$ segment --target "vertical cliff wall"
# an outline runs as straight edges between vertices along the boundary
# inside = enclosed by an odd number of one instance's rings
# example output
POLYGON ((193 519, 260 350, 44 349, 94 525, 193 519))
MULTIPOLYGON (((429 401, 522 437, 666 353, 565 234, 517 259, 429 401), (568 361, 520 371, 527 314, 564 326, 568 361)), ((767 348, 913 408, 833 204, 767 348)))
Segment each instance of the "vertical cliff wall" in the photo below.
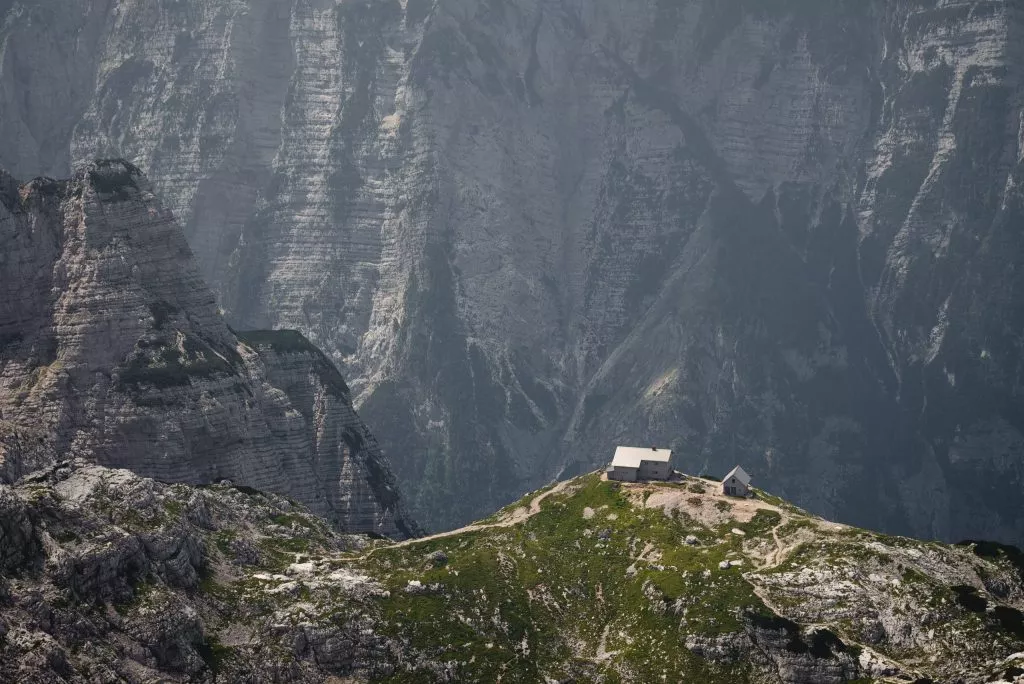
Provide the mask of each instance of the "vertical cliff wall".
POLYGON ((81 457, 169 482, 208 483, 224 479, 294 497, 347 531, 403 536, 417 532, 405 517, 394 480, 372 436, 352 408, 348 389, 335 368, 298 333, 251 333, 261 344, 241 343, 219 315, 212 292, 204 285, 179 226, 155 198, 148 182, 135 167, 121 162, 101 162, 84 167, 68 181, 41 179, 19 186, 5 174, 0 181, 0 240, 5 247, 0 268, 0 418, 4 426, 0 477, 9 482, 53 460, 81 457))
POLYGON ((761 482, 827 516, 922 536, 1024 538, 1024 517, 1013 498, 1024 481, 1024 418, 1021 414, 1020 276, 1021 10, 1012 0, 680 0, 443 0, 171 2, 6 2, 0 55, 0 161, 27 175, 99 154, 125 155, 147 171, 177 217, 233 326, 299 329, 342 365, 359 409, 375 427, 420 512, 437 527, 465 521, 554 475, 602 463, 617 442, 673 444, 683 469, 719 472, 739 461, 761 482), (73 83, 62 107, 48 108, 47 93, 73 83))

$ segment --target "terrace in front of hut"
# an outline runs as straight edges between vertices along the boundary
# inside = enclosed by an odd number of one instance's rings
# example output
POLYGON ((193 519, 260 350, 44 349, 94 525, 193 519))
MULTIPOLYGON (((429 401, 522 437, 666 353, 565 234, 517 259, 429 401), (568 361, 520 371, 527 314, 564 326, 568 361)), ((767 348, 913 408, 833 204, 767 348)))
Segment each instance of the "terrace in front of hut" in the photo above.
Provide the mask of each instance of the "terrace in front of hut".
MULTIPOLYGON (((620 446, 616 448, 611 464, 605 469, 606 479, 623 482, 656 481, 666 481, 672 478, 673 471, 670 464, 672 453, 671 449, 652 447, 636 447, 620 446)), ((725 477, 721 483, 723 495, 746 498, 750 493, 751 476, 738 464, 725 477)))

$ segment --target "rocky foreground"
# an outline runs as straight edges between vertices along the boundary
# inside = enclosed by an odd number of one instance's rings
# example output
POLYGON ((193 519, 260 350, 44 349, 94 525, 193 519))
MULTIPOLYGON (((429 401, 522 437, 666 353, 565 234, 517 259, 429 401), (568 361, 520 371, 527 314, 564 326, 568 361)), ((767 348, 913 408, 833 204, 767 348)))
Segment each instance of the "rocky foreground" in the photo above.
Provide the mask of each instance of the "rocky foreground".
POLYGON ((608 483, 595 474, 560 483, 465 529, 399 544, 339 534, 290 500, 227 484, 202 487, 163 484, 123 471, 77 462, 56 465, 13 486, 0 486, 0 681, 125 681, 654 682, 1024 682, 1024 558, 1017 549, 990 544, 949 545, 891 537, 827 522, 762 492, 750 500, 725 499, 714 484, 694 477, 657 485, 608 483))

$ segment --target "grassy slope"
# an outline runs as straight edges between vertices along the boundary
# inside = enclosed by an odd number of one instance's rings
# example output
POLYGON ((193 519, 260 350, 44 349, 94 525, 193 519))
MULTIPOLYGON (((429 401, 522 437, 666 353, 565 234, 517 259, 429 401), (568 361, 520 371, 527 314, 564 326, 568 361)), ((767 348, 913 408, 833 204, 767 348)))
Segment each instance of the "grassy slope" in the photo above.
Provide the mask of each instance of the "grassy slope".
MULTIPOLYGON (((527 682, 573 679, 578 682, 771 681, 777 665, 744 641, 755 624, 789 634, 782 657, 816 654, 837 671, 853 673, 862 655, 889 661, 905 673, 941 681, 977 681, 1006 669, 1005 656, 1024 650, 1022 567, 1008 548, 957 547, 876 534, 823 521, 765 493, 747 501, 725 500, 714 485, 700 480, 633 485, 606 482, 593 474, 532 494, 472 528, 429 539, 393 544, 338 537, 320 520, 279 499, 240 488, 169 486, 130 476, 130 486, 98 486, 83 504, 62 503, 49 485, 27 483, 18 491, 35 509, 51 540, 79 559, 104 555, 112 539, 135 535, 144 540, 182 533, 200 538, 205 551, 198 585, 176 588, 152 572, 126 578, 125 591, 106 599, 128 632, 190 606, 203 622, 201 656, 211 672, 241 680, 270 666, 287 680, 310 681, 333 670, 343 675, 351 665, 331 665, 328 656, 363 650, 354 666, 358 675, 389 682, 478 681, 527 682), (687 646, 740 643, 732 657, 704 659, 687 646), (314 648, 295 645, 317 637, 324 637, 314 648)), ((55 609, 72 621, 87 608, 68 602, 59 576, 45 591, 55 609)), ((110 639, 104 640, 107 661, 119 658, 110 639)), ((40 585, 31 573, 24 578, 26 592, 40 585)))
MULTIPOLYGON (((836 574, 863 565, 866 555, 904 557, 906 551, 943 554, 980 574, 1010 571, 962 549, 879 535, 819 521, 780 500, 761 493, 762 501, 736 517, 713 487, 695 480, 669 485, 621 485, 591 475, 578 479, 574 491, 550 496, 539 513, 512 527, 497 527, 377 551, 357 563, 368 574, 382 579, 391 595, 381 605, 388 633, 407 642, 422 660, 447 660, 459 675, 483 681, 534 681, 572 677, 613 682, 674 680, 737 682, 753 675, 748 664, 714 665, 683 648, 688 636, 709 637, 742 631, 752 618, 796 617, 806 624, 822 624, 843 637, 848 653, 859 654, 866 632, 853 616, 841 620, 843 597, 803 606, 799 596, 807 587, 788 588, 791 571, 818 566, 826 568, 819 583, 844 580, 836 574), (644 501, 661 489, 676 490, 679 509, 645 508, 644 501), (437 550, 450 558, 445 567, 431 567, 423 560, 437 550), (410 579, 428 586, 426 593, 407 592, 410 579), (743 566, 720 569, 721 561, 742 559, 743 566), (699 539, 695 546, 684 543, 689 534, 699 539), (765 578, 774 577, 786 580, 778 587, 765 578)), ((929 663, 928 657, 978 649, 1007 654, 1021 647, 1021 640, 958 605, 948 584, 892 557, 888 561, 904 582, 882 590, 887 601, 917 601, 952 638, 934 648, 877 647, 881 653, 902 661, 907 671, 942 672, 942 664, 929 663)), ((414 658, 409 672, 397 674, 393 681, 433 681, 426 671, 417 672, 414 658)), ((528 498, 496 515, 496 521, 528 505, 528 498)), ((916 604, 905 611, 908 620, 921 619, 916 604)))
MULTIPOLYGON (((740 538, 725 530, 711 531, 682 516, 666 517, 661 511, 635 508, 620 487, 588 476, 573 494, 554 498, 541 512, 516 526, 471 532, 464 537, 440 539, 374 554, 365 566, 373 576, 386 577, 391 596, 383 605, 391 630, 425 653, 474 663, 468 671, 481 680, 537 681, 541 675, 560 677, 601 674, 616 682, 620 671, 630 672, 638 681, 657 681, 662 674, 685 673, 706 681, 738 681, 745 667, 716 668, 683 648, 664 646, 679 638, 680 620, 669 607, 682 600, 687 630, 713 634, 738 630, 741 611, 769 612, 737 570, 720 570, 717 564, 740 549, 740 538), (444 551, 451 560, 446 567, 423 570, 423 557, 434 551, 444 551), (405 591, 409 579, 444 587, 435 593, 411 596, 405 591), (661 558, 654 563, 635 560, 649 542, 656 546, 644 556, 661 558), (682 541, 689 534, 697 536, 703 545, 691 547, 682 541), (596 511, 592 519, 584 519, 584 508, 596 511), (599 657, 599 645, 611 656, 599 657), (721 534, 723 542, 707 547, 721 534), (611 530, 606 540, 598 533, 611 530)), ((774 513, 740 526, 754 534, 762 533, 779 519, 774 513)), ((425 681, 414 673, 395 681, 425 681)))

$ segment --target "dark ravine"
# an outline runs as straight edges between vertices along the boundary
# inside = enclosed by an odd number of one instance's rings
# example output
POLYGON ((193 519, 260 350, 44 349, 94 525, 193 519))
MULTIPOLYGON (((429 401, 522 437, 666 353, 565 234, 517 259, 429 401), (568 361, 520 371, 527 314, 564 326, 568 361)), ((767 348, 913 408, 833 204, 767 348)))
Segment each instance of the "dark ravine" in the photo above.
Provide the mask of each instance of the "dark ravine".
POLYGON ((416 511, 434 529, 465 522, 562 473, 589 471, 619 443, 672 444, 685 470, 721 472, 741 460, 761 483, 830 518, 930 538, 1024 541, 1024 429, 1021 336, 1024 314, 1020 135, 1024 17, 1016 0, 506 0, 484 3, 462 0, 129 2, 42 0, 0 3, 0 163, 27 177, 102 155, 126 157, 148 173, 185 233, 232 326, 299 329, 341 366, 361 414, 374 426, 416 511))
POLYGON ((350 390, 333 364, 299 333, 286 331, 233 333, 220 315, 212 292, 204 285, 179 225, 155 197, 148 181, 135 166, 119 161, 102 161, 82 167, 70 180, 37 179, 22 185, 0 172, 0 328, 0 482, 13 483, 58 460, 80 458, 169 482, 205 484, 226 480, 291 497, 347 532, 412 537, 420 531, 405 512, 395 479, 373 435, 353 409, 350 390))

